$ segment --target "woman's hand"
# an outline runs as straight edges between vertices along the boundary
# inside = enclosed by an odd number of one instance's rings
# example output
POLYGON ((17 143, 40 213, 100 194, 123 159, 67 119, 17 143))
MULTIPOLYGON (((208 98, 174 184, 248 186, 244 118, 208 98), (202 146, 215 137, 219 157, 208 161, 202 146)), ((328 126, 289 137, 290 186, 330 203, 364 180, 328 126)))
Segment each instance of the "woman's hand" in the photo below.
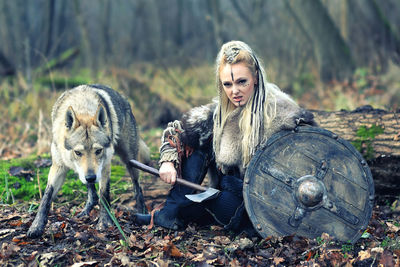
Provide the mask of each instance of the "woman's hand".
POLYGON ((176 170, 173 162, 163 162, 159 170, 160 178, 165 182, 173 185, 176 182, 177 172, 176 170))

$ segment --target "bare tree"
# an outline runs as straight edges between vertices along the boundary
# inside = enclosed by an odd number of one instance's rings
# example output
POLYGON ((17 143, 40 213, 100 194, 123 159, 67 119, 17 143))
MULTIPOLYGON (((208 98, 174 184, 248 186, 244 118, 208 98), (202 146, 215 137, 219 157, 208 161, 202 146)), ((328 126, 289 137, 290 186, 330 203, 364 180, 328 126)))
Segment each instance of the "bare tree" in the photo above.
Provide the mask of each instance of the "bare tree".
POLYGON ((222 35, 222 31, 223 17, 220 10, 220 1, 210 0, 208 0, 207 3, 208 5, 208 9, 211 15, 212 29, 215 42, 217 49, 222 45, 224 41, 222 35))
POLYGON ((81 45, 82 52, 84 65, 88 66, 93 67, 92 61, 92 57, 90 51, 91 51, 89 38, 84 19, 81 8, 81 2, 77 0, 74 0, 74 8, 76 19, 78 23, 80 32, 80 38, 82 42, 81 45))
POLYGON ((45 55, 49 56, 53 42, 53 28, 54 24, 55 6, 55 0, 48 0, 48 23, 46 23, 47 27, 47 41, 45 49, 45 55))
POLYGON ((14 66, 0 50, 0 77, 3 76, 11 76, 15 75, 16 71, 14 66))
POLYGON ((233 7, 238 14, 240 19, 241 19, 246 23, 249 28, 251 28, 260 23, 261 23, 262 15, 262 11, 266 2, 265 0, 255 0, 243 2, 243 1, 239 2, 238 0, 230 0, 232 4, 233 7), (245 3, 247 8, 248 8, 252 11, 245 10, 241 4, 239 3, 245 3))
POLYGON ((351 76, 354 69, 354 63, 353 63, 349 48, 343 39, 323 5, 319 0, 310 1, 306 0, 288 0, 289 5, 292 9, 293 14, 297 16, 298 20, 306 30, 311 40, 315 53, 315 57, 318 64, 319 71, 322 81, 329 81, 335 79, 342 80, 351 76))

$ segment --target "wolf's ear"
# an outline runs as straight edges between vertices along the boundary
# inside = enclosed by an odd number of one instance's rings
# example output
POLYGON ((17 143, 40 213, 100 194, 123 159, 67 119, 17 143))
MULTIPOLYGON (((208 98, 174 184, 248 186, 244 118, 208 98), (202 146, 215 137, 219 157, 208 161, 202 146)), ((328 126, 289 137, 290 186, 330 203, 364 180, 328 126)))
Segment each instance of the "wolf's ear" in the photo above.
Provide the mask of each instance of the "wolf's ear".
POLYGON ((74 111, 72 107, 70 105, 67 110, 65 120, 65 124, 68 130, 69 130, 76 127, 77 124, 79 123, 77 119, 74 111))
POLYGON ((97 109, 95 117, 95 121, 97 126, 105 127, 107 122, 107 117, 105 109, 103 105, 101 104, 100 104, 97 109))

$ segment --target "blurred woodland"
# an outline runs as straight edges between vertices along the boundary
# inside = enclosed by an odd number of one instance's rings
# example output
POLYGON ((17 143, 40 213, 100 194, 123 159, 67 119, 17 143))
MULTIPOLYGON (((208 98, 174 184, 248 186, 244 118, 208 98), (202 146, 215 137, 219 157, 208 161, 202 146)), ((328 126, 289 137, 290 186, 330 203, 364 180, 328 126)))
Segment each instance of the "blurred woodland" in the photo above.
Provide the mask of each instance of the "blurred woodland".
MULTIPOLYGON (((400 0, 83 0, 0 0, 0 208, 0 266, 7 266, 84 266, 102 265, 113 266, 196 266, 200 265, 243 266, 399 266, 400 256, 400 93, 400 0), (210 102, 217 93, 215 87, 214 61, 222 43, 232 40, 243 40, 263 59, 269 81, 275 83, 305 108, 313 111, 321 127, 335 132, 353 144, 363 154, 372 170, 377 193, 384 197, 374 206, 373 217, 358 244, 334 243, 329 236, 309 240, 295 236, 259 239, 237 238, 218 227, 204 229, 190 225, 184 232, 139 227, 132 222, 131 184, 118 158, 114 158, 111 176, 113 205, 117 219, 129 237, 124 240, 116 228, 102 233, 94 229, 96 213, 86 218, 77 218, 75 213, 83 207, 86 189, 71 171, 50 215, 47 234, 39 241, 29 240, 26 235, 45 186, 50 164, 51 108, 63 91, 82 84, 104 84, 122 92, 129 100, 140 129, 140 134, 150 148, 155 166, 159 156, 160 136, 165 125, 192 107, 210 102), (337 131, 337 125, 346 125, 337 131)), ((141 174, 141 181, 148 206, 163 202, 170 186, 155 177, 141 174)))
POLYGON ((233 39, 246 41, 263 59, 270 81, 276 83, 306 108, 333 111, 343 109, 351 110, 366 104, 391 111, 398 109, 400 100, 400 15, 400 2, 396 0, 285 0, 281 1, 269 0, 159 0, 33 0, 0 0, 0 112, 4 115, 0 119, 0 155, 4 155, 6 145, 27 141, 40 152, 36 145, 49 142, 49 118, 52 105, 62 90, 84 83, 103 83, 123 92, 132 102, 134 113, 143 128, 161 127, 193 106, 209 102, 215 94, 213 62, 221 44, 233 39))

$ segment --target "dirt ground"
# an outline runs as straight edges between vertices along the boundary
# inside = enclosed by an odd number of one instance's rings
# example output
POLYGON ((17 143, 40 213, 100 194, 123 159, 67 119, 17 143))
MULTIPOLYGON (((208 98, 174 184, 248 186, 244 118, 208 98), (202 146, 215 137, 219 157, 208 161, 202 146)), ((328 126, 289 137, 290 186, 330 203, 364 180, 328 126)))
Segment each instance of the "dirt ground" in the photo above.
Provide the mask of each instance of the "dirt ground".
MULTIPOLYGON (((35 212, 30 212, 26 203, 1 206, 0 223, 0 266, 6 266, 206 266, 372 266, 400 266, 400 207, 391 205, 375 206, 372 218, 366 233, 356 244, 337 243, 324 233, 320 238, 311 239, 295 236, 258 238, 251 238, 243 234, 236 236, 217 225, 205 226, 190 225, 182 231, 172 231, 157 227, 137 226, 132 222, 133 204, 128 195, 123 195, 113 206, 113 211, 126 237, 125 240, 117 227, 111 227, 106 231, 100 232, 95 229, 98 212, 98 208, 92 211, 89 217, 77 219, 76 215, 81 209, 76 206, 82 203, 54 203, 44 235, 37 239, 27 238, 26 233, 34 218, 35 212)), ((142 182, 147 202, 149 208, 163 202, 169 187, 153 176, 142 182)))

